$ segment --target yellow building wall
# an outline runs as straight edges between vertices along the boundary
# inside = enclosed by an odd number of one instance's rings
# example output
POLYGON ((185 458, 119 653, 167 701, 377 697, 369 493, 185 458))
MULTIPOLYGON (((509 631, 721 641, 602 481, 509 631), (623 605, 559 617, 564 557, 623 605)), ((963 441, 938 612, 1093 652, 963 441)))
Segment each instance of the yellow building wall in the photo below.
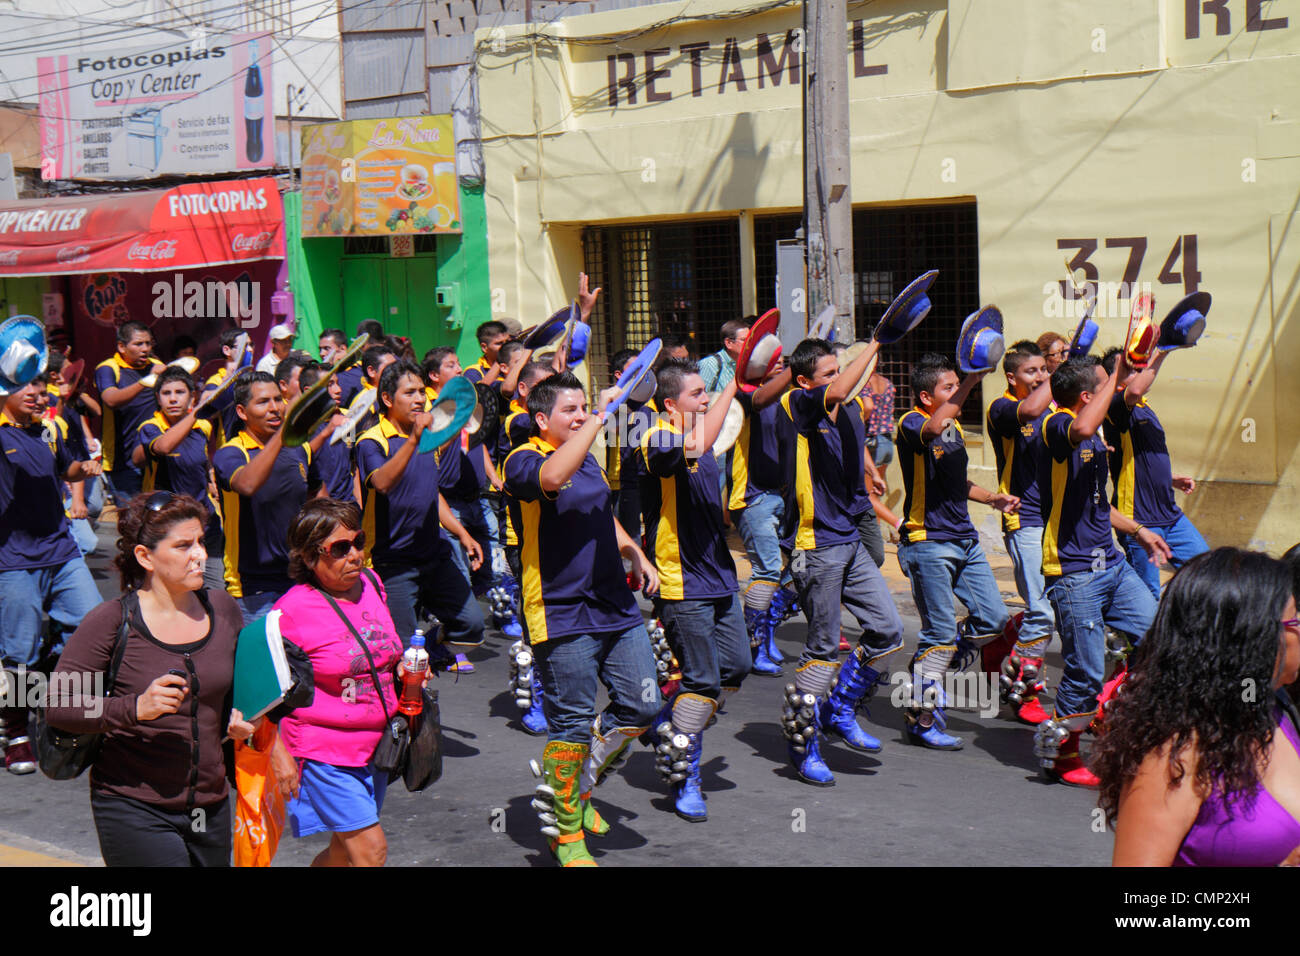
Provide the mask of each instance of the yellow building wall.
MULTIPOLYGON (((1129 301, 1119 296, 1121 280, 1135 280, 1154 293, 1161 316, 1183 296, 1188 237, 1194 237, 1199 286, 1215 296, 1209 326, 1198 347, 1172 355, 1149 399, 1167 428, 1175 469, 1204 483, 1180 502, 1213 544, 1254 544, 1277 552, 1300 539, 1300 314, 1300 220, 1300 2, 1232 0, 1189 21, 1186 0, 955 0, 945 1, 849 4, 852 194, 854 204, 942 201, 972 196, 978 205, 981 300, 1003 309, 1008 341, 1074 327, 1073 305, 1060 297, 1066 259, 1099 284, 1100 349, 1121 342, 1129 301)), ((693 0, 477 33, 491 277, 495 310, 532 321, 558 308, 576 290, 582 224, 760 213, 798 208, 802 200, 802 137, 799 85, 790 60, 800 53, 799 6, 693 0)), ((986 441, 971 453, 977 478, 992 482, 992 450, 986 441)), ((985 405, 1002 392, 1001 375, 990 375, 982 392, 985 405)))

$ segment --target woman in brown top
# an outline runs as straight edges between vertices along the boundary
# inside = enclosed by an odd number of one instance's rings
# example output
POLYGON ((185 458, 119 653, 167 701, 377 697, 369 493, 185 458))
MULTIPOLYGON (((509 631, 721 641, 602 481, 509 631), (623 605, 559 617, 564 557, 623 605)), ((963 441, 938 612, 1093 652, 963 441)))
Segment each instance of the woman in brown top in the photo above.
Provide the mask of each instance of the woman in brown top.
POLYGON ((69 640, 51 682, 51 688, 83 688, 80 698, 51 699, 47 714, 50 725, 75 733, 104 732, 103 746, 91 770, 91 804, 104 860, 108 866, 229 866, 232 841, 227 778, 221 738, 246 739, 255 729, 230 707, 235 645, 243 622, 235 601, 223 591, 203 591, 205 509, 191 497, 160 492, 136 497, 119 519, 118 564, 124 596, 93 609, 69 640), (102 696, 103 686, 84 683, 107 672, 121 631, 126 635, 112 696, 102 696))

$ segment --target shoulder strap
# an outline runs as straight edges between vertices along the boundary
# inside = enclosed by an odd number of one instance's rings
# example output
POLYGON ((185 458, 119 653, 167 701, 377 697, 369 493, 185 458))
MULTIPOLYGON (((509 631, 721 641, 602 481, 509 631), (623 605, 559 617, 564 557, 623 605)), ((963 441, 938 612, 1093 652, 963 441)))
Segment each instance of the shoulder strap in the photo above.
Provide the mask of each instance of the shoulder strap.
POLYGON ((351 621, 343 612, 333 597, 327 592, 319 588, 315 589, 322 595, 339 617, 343 621, 366 656, 374 685, 384 712, 386 725, 391 719, 386 706, 378 673, 374 663, 372 654, 351 621))
POLYGON ((105 696, 111 695, 115 685, 117 675, 127 646, 130 629, 130 615, 132 608, 138 607, 138 596, 135 590, 131 588, 120 599, 122 612, 119 627, 110 656, 109 667, 105 674, 105 696))

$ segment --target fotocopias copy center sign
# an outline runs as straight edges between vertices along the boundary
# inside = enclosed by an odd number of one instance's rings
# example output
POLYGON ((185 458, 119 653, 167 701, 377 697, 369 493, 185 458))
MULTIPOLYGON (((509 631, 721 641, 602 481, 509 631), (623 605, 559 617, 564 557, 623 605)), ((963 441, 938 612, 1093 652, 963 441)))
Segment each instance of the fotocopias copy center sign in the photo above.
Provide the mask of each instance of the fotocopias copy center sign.
POLYGON ((274 123, 271 68, 273 41, 268 33, 208 37, 204 43, 182 40, 164 45, 126 50, 76 51, 38 58, 43 179, 146 179, 166 175, 205 174, 271 167, 274 163, 274 123))

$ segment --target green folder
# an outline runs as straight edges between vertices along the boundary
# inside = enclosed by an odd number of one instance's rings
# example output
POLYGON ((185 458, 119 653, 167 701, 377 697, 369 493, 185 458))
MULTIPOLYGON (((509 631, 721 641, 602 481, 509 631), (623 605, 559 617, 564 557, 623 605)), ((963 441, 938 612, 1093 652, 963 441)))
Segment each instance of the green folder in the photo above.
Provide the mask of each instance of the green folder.
POLYGON ((280 704, 293 683, 279 627, 280 610, 274 610, 242 629, 239 635, 236 649, 233 694, 233 707, 240 711, 246 721, 253 721, 280 704))

